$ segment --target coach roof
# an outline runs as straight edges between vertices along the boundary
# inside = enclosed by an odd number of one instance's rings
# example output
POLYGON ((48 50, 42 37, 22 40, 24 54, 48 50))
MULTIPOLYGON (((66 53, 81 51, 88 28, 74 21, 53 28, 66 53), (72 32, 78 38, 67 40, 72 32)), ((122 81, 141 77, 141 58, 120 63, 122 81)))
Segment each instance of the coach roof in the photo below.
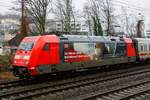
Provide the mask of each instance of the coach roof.
POLYGON ((120 37, 105 36, 92 36, 78 35, 64 35, 60 37, 60 41, 66 42, 64 41, 69 42, 106 42, 104 43, 109 42, 115 41, 119 42, 121 41, 120 38, 120 37))

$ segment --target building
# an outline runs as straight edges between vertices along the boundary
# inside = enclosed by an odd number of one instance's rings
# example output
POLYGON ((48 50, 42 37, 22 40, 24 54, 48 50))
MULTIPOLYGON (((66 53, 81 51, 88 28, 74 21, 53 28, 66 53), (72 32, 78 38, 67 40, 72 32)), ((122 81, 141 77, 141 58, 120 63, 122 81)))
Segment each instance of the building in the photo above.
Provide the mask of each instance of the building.
MULTIPOLYGON (((75 21, 77 22, 72 21, 70 24, 71 28, 71 33, 76 34, 88 34, 89 30, 88 25, 86 21, 75 21)), ((63 22, 56 20, 50 19, 47 21, 46 28, 46 32, 56 32, 57 31, 64 32, 65 29, 64 26, 63 22)))
POLYGON ((19 30, 20 26, 20 21, 18 17, 16 16, 6 16, 8 15, 1 17, 0 22, 0 55, 5 53, 9 47, 6 47, 7 42, 15 36, 15 34, 13 35, 12 33, 17 31, 15 30, 19 30))
POLYGON ((147 16, 145 22, 145 31, 146 37, 149 37, 150 39, 150 20, 149 16, 147 16))
POLYGON ((56 32, 57 31, 56 28, 56 20, 52 19, 48 19, 46 23, 46 32, 56 32))
POLYGON ((2 54, 3 50, 4 37, 4 34, 2 33, 0 33, 0 54, 2 54))
POLYGON ((146 37, 149 37, 150 39, 150 24, 149 24, 145 26, 145 32, 146 30, 145 34, 146 32, 146 37))

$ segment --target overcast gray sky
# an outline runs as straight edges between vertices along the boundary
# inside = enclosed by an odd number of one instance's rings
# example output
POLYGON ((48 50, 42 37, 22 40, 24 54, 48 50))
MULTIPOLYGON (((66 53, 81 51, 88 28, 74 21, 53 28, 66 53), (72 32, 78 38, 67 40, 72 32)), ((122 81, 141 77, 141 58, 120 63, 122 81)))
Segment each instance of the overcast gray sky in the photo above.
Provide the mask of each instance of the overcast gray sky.
MULTIPOLYGON (((149 14, 146 14, 150 16, 150 0, 114 0, 117 5, 115 6, 123 6, 127 7, 128 4, 130 6, 128 7, 129 9, 134 11, 135 12, 139 12, 139 7, 141 10, 142 8, 144 12, 142 13, 147 13, 149 14)), ((0 13, 4 14, 5 13, 12 12, 8 9, 13 6, 13 3, 12 2, 16 0, 0 0, 0 13)), ((73 0, 73 2, 75 6, 77 9, 81 9, 83 6, 83 4, 88 0, 73 0)))

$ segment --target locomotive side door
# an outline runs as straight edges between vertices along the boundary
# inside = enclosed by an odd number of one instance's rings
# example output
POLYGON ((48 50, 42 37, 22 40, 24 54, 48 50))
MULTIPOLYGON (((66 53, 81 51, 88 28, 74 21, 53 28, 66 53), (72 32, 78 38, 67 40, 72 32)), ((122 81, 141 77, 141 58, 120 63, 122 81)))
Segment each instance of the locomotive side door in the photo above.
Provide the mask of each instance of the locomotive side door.
POLYGON ((42 49, 42 51, 40 51, 39 60, 38 61, 38 65, 46 65, 59 64, 59 44, 58 43, 54 43, 48 42, 46 43, 45 43, 42 49))
POLYGON ((50 64, 59 64, 60 60, 59 59, 59 43, 50 43, 50 64))

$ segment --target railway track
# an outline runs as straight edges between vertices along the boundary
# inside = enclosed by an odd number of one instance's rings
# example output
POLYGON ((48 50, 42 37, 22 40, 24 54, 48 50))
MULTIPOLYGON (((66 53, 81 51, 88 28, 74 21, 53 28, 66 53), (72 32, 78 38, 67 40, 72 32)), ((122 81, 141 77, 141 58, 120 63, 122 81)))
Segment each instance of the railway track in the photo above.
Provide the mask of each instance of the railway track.
POLYGON ((150 98, 150 85, 150 81, 147 81, 143 82, 134 84, 130 84, 130 85, 123 87, 119 87, 113 90, 102 93, 97 91, 97 92, 94 93, 94 92, 85 96, 86 95, 79 97, 78 98, 78 99, 83 100, 149 100, 150 98), (141 98, 146 98, 146 96, 149 97, 149 99, 143 99, 141 98))
MULTIPOLYGON (((4 90, 12 88, 16 88, 20 86, 24 85, 24 86, 32 84, 36 84, 48 81, 52 81, 51 78, 46 79, 48 80, 40 80, 36 81, 38 80, 33 80, 27 81, 18 79, 16 80, 8 81, 4 81, 0 82, 0 90, 3 90, 4 88, 4 90)), ((112 71, 107 73, 101 74, 97 74, 97 76, 105 76, 103 77, 108 76, 121 73, 128 71, 141 70, 145 68, 146 70, 147 68, 147 66, 144 67, 131 68, 128 70, 124 70, 120 69, 122 70, 117 70, 117 73, 116 71, 112 71)), ((92 75, 89 75, 89 77, 92 77, 92 75)))
POLYGON ((22 80, 21 80, 17 79, 19 80, 6 81, 0 82, 0 90, 5 89, 3 88, 8 88, 18 86, 21 82, 22 84, 22 80))
MULTIPOLYGON (((22 79, 16 79, 18 80, 7 81, 1 82, 0 85, 0 90, 3 91, 1 90, 11 89, 9 88, 15 89, 15 88, 27 85, 30 85, 35 83, 39 83, 42 81, 37 80, 39 81, 35 80, 22 80, 24 79, 20 80, 22 79)), ((49 80, 50 80, 50 79, 49 78, 49 80)))
MULTIPOLYGON (((131 100, 129 99, 133 96, 135 96, 135 97, 144 92, 145 93, 147 93, 147 91, 150 91, 150 88, 146 88, 150 86, 150 81, 147 76, 147 78, 142 77, 144 78, 143 79, 139 81, 140 80, 136 80, 135 76, 131 77, 127 77, 129 78, 131 78, 135 81, 127 80, 124 78, 124 79, 117 81, 118 79, 110 81, 106 81, 106 82, 92 84, 87 86, 83 85, 77 88, 74 88, 74 87, 69 90, 68 90, 61 92, 53 94, 49 94, 48 96, 38 98, 41 100, 41 99, 44 100, 44 98, 46 99, 47 97, 53 99, 53 97, 58 99, 55 100, 62 100, 61 98, 65 99, 66 100, 131 100), (110 93, 110 91, 114 93, 118 92, 118 91, 124 91, 122 90, 127 90, 127 91, 123 93, 128 93, 128 95, 126 94, 124 94, 124 97, 119 95, 119 92, 118 95, 119 96, 115 95, 114 96, 114 97, 107 98, 93 98, 93 93, 95 97, 95 94, 98 93, 97 94, 107 91, 107 93, 110 93), (66 96, 68 92, 69 93, 72 94, 67 96, 66 96), (116 83, 120 82, 120 83, 120 87, 119 84, 116 83), (126 80, 130 81, 132 82, 127 82, 128 81, 126 80), (98 92, 93 92, 96 91, 98 92), (119 81, 123 81, 121 82, 119 81), (129 90, 130 88, 130 92, 129 90), (118 85, 115 85, 116 84, 118 85), (90 98, 87 98, 88 97, 90 98)), ((100 95, 103 96, 105 96, 105 94, 100 95)), ((137 76, 137 77, 141 77, 142 78, 141 76, 137 76)), ((99 95, 97 96, 99 97, 99 95)))
MULTIPOLYGON (((112 72, 108 73, 100 74, 86 76, 74 79, 70 79, 62 81, 56 82, 50 82, 42 84, 32 85, 25 87, 21 89, 17 89, 12 91, 7 90, 7 93, 6 91, 0 92, 0 97, 2 100, 11 99, 19 100, 26 99, 32 99, 36 98, 37 99, 41 99, 42 97, 42 100, 47 97, 51 99, 62 100, 62 98, 66 98, 65 99, 69 98, 73 99, 72 96, 75 97, 81 95, 81 97, 77 98, 77 100, 82 98, 82 95, 88 92, 92 93, 93 92, 88 90, 97 89, 95 88, 100 89, 96 87, 99 86, 107 86, 114 85, 110 83, 112 83, 121 82, 119 81, 126 83, 129 81, 137 81, 137 83, 141 84, 141 82, 149 82, 150 80, 147 78, 150 77, 150 70, 147 65, 146 67, 137 68, 133 68, 126 70, 121 70, 117 72, 117 71, 112 72), (141 80, 143 81, 138 81, 141 80), (68 94, 69 93, 71 94, 68 94)), ((83 99, 85 99, 84 97, 83 99)))

